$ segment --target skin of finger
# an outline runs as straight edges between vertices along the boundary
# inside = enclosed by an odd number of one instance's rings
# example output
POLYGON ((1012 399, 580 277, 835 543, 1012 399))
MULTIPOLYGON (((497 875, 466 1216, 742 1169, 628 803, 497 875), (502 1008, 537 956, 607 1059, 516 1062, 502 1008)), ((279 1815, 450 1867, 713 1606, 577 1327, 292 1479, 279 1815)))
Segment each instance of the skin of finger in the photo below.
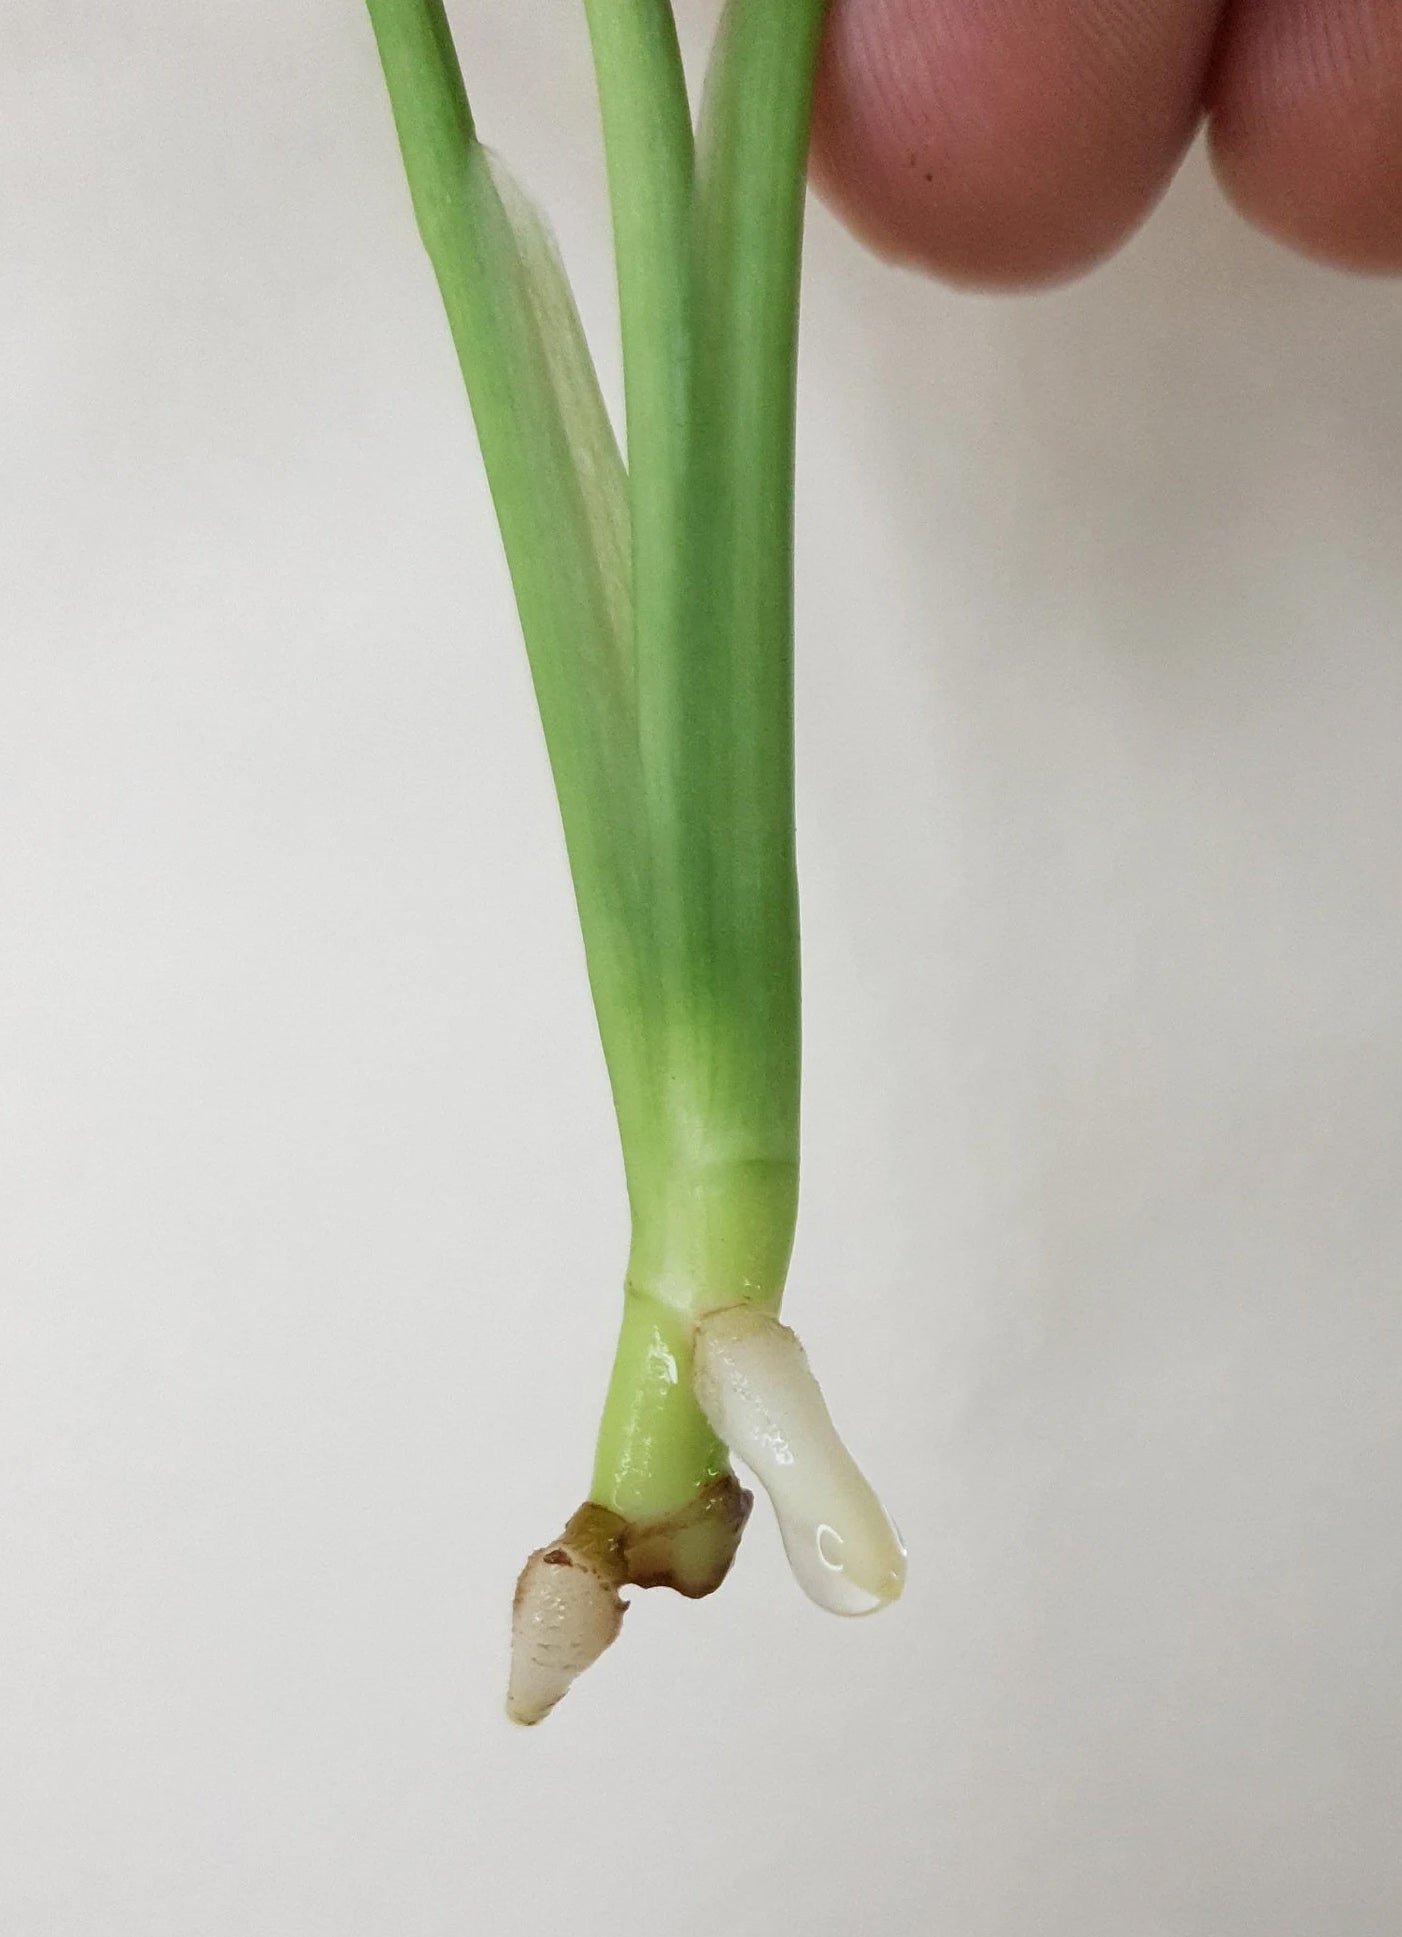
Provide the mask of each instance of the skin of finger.
POLYGON ((972 284, 1015 285, 1059 279, 1082 270, 1107 253, 1142 219, 1163 189, 1197 126, 1221 0, 834 0, 815 103, 815 181, 828 200, 879 251, 972 284))
POLYGON ((1210 86, 1212 151, 1223 187, 1250 220, 1300 250, 1338 265, 1372 272, 1402 272, 1402 4, 1397 0, 1237 0, 1225 25, 1210 86))

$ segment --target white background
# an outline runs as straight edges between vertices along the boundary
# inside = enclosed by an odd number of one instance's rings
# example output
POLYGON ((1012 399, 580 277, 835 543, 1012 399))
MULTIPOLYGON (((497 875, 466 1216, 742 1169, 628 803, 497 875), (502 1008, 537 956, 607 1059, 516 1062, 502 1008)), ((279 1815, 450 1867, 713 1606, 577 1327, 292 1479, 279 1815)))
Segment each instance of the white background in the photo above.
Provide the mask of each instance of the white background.
MULTIPOLYGON (((0 18, 0 1725, 0 1928, 12 1937, 514 1937, 547 1930, 739 1937, 1384 1937, 1402 1901, 1402 1313, 1402 292, 1306 267, 1240 227, 1193 163, 1147 231, 1111 269, 1036 300, 957 295, 869 261, 820 209, 811 222, 801 458, 801 821, 809 1029, 805 1204, 789 1309, 912 1549, 909 1598, 870 1624, 828 1621, 798 1597, 761 1511, 727 1591, 699 1609, 648 1596, 619 1644, 543 1731, 518 1735, 499 1717, 513 1572, 580 1497, 611 1349, 625 1236, 618 1163, 523 656, 445 327, 411 225, 368 29, 350 0, 148 0, 115 8, 12 0, 0 18)), ((479 0, 457 9, 481 122, 551 208, 615 380, 604 207, 582 24, 559 0, 479 0)))

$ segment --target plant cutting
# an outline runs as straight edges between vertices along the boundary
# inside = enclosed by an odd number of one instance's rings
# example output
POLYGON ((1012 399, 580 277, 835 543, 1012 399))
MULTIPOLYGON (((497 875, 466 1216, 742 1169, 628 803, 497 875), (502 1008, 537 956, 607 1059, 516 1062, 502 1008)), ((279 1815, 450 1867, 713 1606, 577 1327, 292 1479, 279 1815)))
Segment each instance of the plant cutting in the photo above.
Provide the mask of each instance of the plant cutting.
POLYGON ((441 0, 368 0, 416 217, 457 349, 507 555, 558 801, 621 1144, 632 1227, 620 1336, 587 1499, 557 1540, 531 1554, 516 1588, 508 1713, 538 1722, 619 1631, 623 1587, 665 1585, 698 1599, 722 1584, 751 1506, 729 1463, 733 1452, 768 1489, 797 1580, 817 1602, 840 1613, 870 1612, 900 1594, 906 1557, 893 1525, 837 1436, 797 1338, 779 1319, 798 1204, 800 1011, 793 763, 793 508, 797 321, 810 99, 826 0, 729 0, 694 128, 670 0, 584 0, 599 90, 614 231, 624 358, 626 464, 613 429, 563 268, 545 221, 477 133, 441 0))

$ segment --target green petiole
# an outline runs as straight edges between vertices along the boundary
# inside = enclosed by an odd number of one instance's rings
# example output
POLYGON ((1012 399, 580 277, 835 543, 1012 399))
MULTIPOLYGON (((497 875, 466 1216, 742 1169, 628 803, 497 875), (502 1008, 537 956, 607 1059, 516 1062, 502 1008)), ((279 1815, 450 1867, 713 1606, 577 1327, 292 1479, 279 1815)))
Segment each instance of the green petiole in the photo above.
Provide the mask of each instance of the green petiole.
MULTIPOLYGON (((728 1569, 747 1509, 717 1431, 759 1448, 803 1384, 777 1321, 798 1209, 800 1023, 792 700, 794 422, 799 279, 810 96, 827 0, 729 0, 694 137, 670 0, 584 0, 600 95, 613 215, 624 351, 628 468, 621 461, 566 281, 544 223, 477 137, 440 0, 368 0, 421 235, 436 273, 471 402, 519 606, 570 859, 592 988, 619 1122, 633 1225, 620 1341, 598 1441, 590 1500, 555 1547, 532 1557, 519 1589, 512 1713, 535 1720, 617 1630, 619 1585, 668 1583, 691 1595, 712 1591, 728 1569), (712 1319, 741 1307, 754 1315, 738 1346, 697 1358, 712 1319), (553 1694, 535 1670, 568 1657, 575 1663, 553 1694), (554 1640, 537 1647, 547 1607, 554 1640)), ((750 1453, 799 1543, 839 1534, 812 1502, 823 1474, 857 1515, 871 1512, 831 1448, 825 1409, 804 1399, 793 1415, 804 1488, 783 1506, 788 1462, 750 1453)), ((900 1588, 885 1517, 847 1535, 847 1559, 791 1553, 805 1585, 846 1569, 864 1585, 832 1606, 876 1605, 900 1588)))

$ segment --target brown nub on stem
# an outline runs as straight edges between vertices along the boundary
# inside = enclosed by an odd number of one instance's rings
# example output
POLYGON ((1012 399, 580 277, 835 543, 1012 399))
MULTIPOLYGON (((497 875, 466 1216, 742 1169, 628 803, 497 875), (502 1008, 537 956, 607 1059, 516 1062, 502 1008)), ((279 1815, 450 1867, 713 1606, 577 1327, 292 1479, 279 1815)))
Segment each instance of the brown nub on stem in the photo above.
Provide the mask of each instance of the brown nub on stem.
POLYGON ((621 1541, 625 1583, 645 1588, 667 1586, 688 1598, 700 1599, 719 1589, 731 1568, 752 1504, 752 1496, 729 1473, 707 1484, 683 1507, 669 1515, 624 1524, 621 1541))
POLYGON ((532 1553, 518 1580, 513 1606, 512 1647, 506 1714, 517 1723, 530 1726, 544 1720, 579 1675, 601 1655, 618 1635, 627 1605, 618 1594, 621 1586, 667 1586, 694 1600, 715 1592, 730 1570, 753 1498, 728 1474, 707 1484, 686 1505, 669 1515, 631 1522, 599 1505, 586 1502, 571 1519, 557 1541, 532 1553))

